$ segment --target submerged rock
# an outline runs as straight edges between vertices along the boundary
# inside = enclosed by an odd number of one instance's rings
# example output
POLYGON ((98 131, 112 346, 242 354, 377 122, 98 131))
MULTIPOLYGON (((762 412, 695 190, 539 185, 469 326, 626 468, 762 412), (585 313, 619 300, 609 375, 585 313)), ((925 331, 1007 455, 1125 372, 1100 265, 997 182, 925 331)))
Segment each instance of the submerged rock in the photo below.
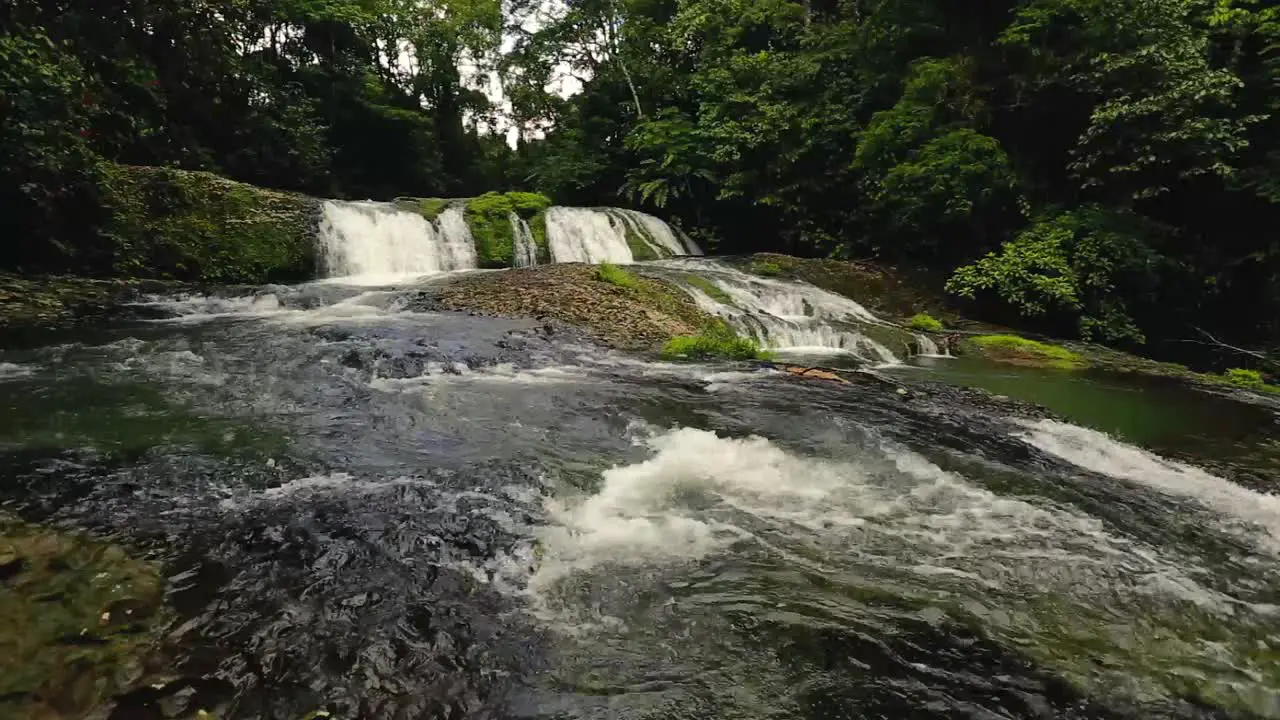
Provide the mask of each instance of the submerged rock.
POLYGON ((74 718, 105 709, 117 695, 145 685, 144 679, 161 666, 156 660, 156 644, 167 617, 163 604, 164 583, 156 565, 131 558, 119 547, 78 536, 67 535, 0 516, 0 667, 0 717, 74 718))

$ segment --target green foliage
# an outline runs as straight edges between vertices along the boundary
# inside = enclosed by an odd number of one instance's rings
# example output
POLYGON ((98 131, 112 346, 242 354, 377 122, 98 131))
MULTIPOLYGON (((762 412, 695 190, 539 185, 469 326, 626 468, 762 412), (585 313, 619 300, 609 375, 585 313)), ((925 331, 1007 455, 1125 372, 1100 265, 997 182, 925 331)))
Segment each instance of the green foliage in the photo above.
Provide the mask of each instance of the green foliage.
POLYGON ((988 357, 1009 363, 1068 370, 1081 369, 1088 366, 1088 361, 1078 353, 1059 346, 1043 343, 1012 335, 989 335, 970 338, 969 341, 988 357))
POLYGON ((772 356, 760 347, 759 343, 753 339, 739 336, 726 324, 721 321, 716 321, 705 327, 697 336, 679 336, 671 339, 662 349, 662 358, 670 360, 705 360, 716 359, 739 360, 767 359, 772 356))
POLYGON ((71 266, 93 270, 101 261, 89 239, 95 235, 102 216, 96 193, 101 162, 88 143, 91 114, 82 101, 86 89, 81 66, 42 31, 16 28, 13 34, 0 34, 0 232, 6 239, 0 249, 0 267, 46 270, 71 266))
POLYGON ((1043 216, 1000 250, 956 271, 946 286, 950 292, 971 299, 989 293, 1028 319, 1053 315, 1074 319, 1079 333, 1085 338, 1112 341, 1144 342, 1144 334, 1127 311, 1124 297, 1142 299, 1156 284, 1158 257, 1143 240, 1154 235, 1154 230, 1131 214, 1110 212, 1092 205, 1077 210, 1043 216))
POLYGON ((630 290, 640 291, 642 288, 636 276, 625 269, 611 263, 601 263, 596 270, 595 277, 599 281, 630 290))
MULTIPOLYGON (((502 193, 491 192, 467 201, 465 215, 475 241, 479 265, 483 268, 501 268, 513 266, 515 257, 514 238, 511 217, 513 213, 521 218, 528 220, 536 217, 551 205, 550 199, 540 194, 520 192, 502 193)), ((541 235, 545 244, 545 221, 541 235)))
POLYGON ((1269 384, 1259 370, 1232 368, 1218 378, 1219 382, 1246 389, 1260 392, 1280 394, 1280 385, 1269 384))
POLYGON ((722 304, 729 305, 733 305, 733 299, 728 293, 715 283, 703 277, 696 275, 690 274, 685 276, 685 281, 691 286, 698 289, 712 299, 722 304))
POLYGON ((232 182, 208 173, 118 166, 109 169, 104 187, 106 203, 113 213, 106 229, 113 270, 120 275, 229 283, 258 283, 302 280, 314 276, 314 231, 318 203, 304 196, 270 191, 232 182))
POLYGON ((919 313, 912 317, 908 323, 909 328, 925 332, 939 333, 945 330, 943 323, 926 313, 919 313))

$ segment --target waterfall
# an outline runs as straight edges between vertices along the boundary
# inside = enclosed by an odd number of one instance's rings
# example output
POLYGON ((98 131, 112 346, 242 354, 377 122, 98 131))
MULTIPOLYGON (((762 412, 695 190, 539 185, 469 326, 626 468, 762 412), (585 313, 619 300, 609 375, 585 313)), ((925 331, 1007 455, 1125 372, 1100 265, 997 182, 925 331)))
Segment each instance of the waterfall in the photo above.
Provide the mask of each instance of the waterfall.
POLYGON ((442 212, 436 222, 443 251, 448 260, 445 269, 450 270, 472 269, 478 267, 478 262, 474 239, 465 219, 464 210, 459 207, 450 207, 442 212))
POLYGON ((509 215, 514 241, 514 262, 516 267, 532 267, 538 264, 537 258, 538 252, 531 230, 528 224, 514 212, 509 215))
POLYGON ((399 209, 389 203, 328 201, 323 204, 323 215, 318 234, 324 265, 329 277, 386 278, 476 268, 475 246, 460 209, 451 208, 443 212, 435 225, 418 213, 399 209))
POLYGON ((916 334, 917 355, 925 357, 951 357, 949 351, 945 352, 941 350, 934 340, 930 336, 923 334, 916 334))
POLYGON ((551 207, 546 214, 547 236, 552 256, 554 262, 611 263, 627 264, 633 262, 633 256, 626 239, 625 227, 613 220, 608 213, 594 209, 562 207, 551 207))
POLYGON ((612 208, 591 208, 551 207, 546 216, 548 242, 554 262, 610 263, 627 264, 636 262, 629 237, 646 245, 652 256, 661 257, 688 254, 701 255, 701 250, 690 240, 681 240, 669 225, 656 217, 635 211, 612 208))
POLYGON ((889 348, 868 334, 872 327, 894 333, 893 327, 881 320, 857 302, 805 283, 756 277, 715 261, 670 260, 657 263, 658 268, 681 271, 670 275, 670 279, 683 287, 704 312, 723 318, 740 333, 754 337, 767 347, 778 350, 804 352, 840 352, 852 354, 873 363, 896 364, 901 361, 889 348))

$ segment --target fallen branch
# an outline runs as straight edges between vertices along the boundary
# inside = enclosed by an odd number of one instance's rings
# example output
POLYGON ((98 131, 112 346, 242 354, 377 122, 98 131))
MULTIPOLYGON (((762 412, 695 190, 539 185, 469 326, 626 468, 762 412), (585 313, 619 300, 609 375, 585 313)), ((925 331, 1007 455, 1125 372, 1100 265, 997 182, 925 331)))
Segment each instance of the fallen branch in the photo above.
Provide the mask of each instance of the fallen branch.
POLYGON ((1196 326, 1189 326, 1208 340, 1180 339, 1170 341, 1173 342, 1195 344, 1220 348, 1254 358, 1271 367, 1280 368, 1280 361, 1263 352, 1239 347, 1223 342, 1207 331, 1196 326))

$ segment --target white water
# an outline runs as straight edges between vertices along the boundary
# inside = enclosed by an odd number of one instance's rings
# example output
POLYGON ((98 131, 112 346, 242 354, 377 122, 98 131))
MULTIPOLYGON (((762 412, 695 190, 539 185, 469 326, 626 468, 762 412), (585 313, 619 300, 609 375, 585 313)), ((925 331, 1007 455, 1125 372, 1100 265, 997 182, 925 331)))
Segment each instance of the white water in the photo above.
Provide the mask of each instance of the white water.
POLYGON ((514 241, 514 262, 516 267, 532 267, 538 265, 538 251, 531 230, 527 222, 513 212, 509 215, 514 241))
POLYGON ((918 356, 938 358, 951 357, 949 350, 943 352, 932 338, 924 334, 916 334, 917 351, 918 356))
POLYGON ((442 213, 434 225, 418 213, 402 210, 386 203, 329 201, 324 204, 319 237, 326 274, 330 277, 364 279, 374 282, 384 279, 476 268, 476 256, 473 239, 460 209, 451 208, 442 213))
POLYGON ((22 365, 6 362, 0 362, 0 381, 21 378, 31 375, 34 371, 29 367, 22 365))
POLYGON ((859 303, 847 298, 801 282, 756 277, 715 261, 670 260, 662 262, 659 266, 694 274, 712 283, 730 299, 728 303, 713 298, 701 289, 675 278, 703 311, 723 318, 739 332, 754 337, 767 347, 777 350, 799 352, 835 352, 852 354, 874 363, 895 364, 901 362, 893 351, 862 331, 867 326, 889 326, 859 303))
POLYGON ((635 262, 634 255, 628 242, 628 231, 645 243, 654 254, 660 257, 687 254, 701 254, 701 250, 688 240, 688 250, 668 224, 652 216, 635 211, 606 208, 553 207, 546 213, 547 235, 553 261, 560 263, 568 262, 629 264, 635 262))
POLYGON ((559 263, 567 262, 628 264, 634 262, 632 253, 627 243, 624 227, 605 212, 586 208, 554 207, 548 210, 546 218, 548 241, 553 261, 559 263))
POLYGON ((1194 499, 1205 507, 1222 515, 1228 525, 1247 526, 1241 529, 1266 550, 1280 554, 1280 496, 1256 492, 1192 466, 1162 458, 1139 448, 1122 443, 1101 432, 1050 420, 1018 421, 1026 430, 1018 435, 1024 441, 1048 453, 1088 470, 1149 487, 1166 494, 1194 499))
POLYGON ((707 431, 685 428, 654 434, 643 441, 655 452, 649 460, 606 470, 597 493, 570 499, 550 498, 546 505, 553 524, 538 537, 546 554, 530 586, 537 592, 572 574, 619 565, 641 565, 696 560, 747 541, 782 551, 776 543, 798 539, 842 548, 828 559, 913 576, 923 586, 935 585, 940 574, 963 578, 988 588, 1011 590, 1021 586, 1068 592, 1078 583, 1110 585, 1127 574, 1140 580, 1128 589, 1136 593, 1174 593, 1212 604, 1219 600, 1149 548, 1136 549, 1127 538, 1110 535, 1100 520, 1065 509, 997 495, 941 469, 920 456, 894 446, 871 447, 857 459, 835 460, 794 455, 764 438, 723 438, 707 431), (1142 579, 1158 576, 1172 580, 1156 585, 1142 579))

